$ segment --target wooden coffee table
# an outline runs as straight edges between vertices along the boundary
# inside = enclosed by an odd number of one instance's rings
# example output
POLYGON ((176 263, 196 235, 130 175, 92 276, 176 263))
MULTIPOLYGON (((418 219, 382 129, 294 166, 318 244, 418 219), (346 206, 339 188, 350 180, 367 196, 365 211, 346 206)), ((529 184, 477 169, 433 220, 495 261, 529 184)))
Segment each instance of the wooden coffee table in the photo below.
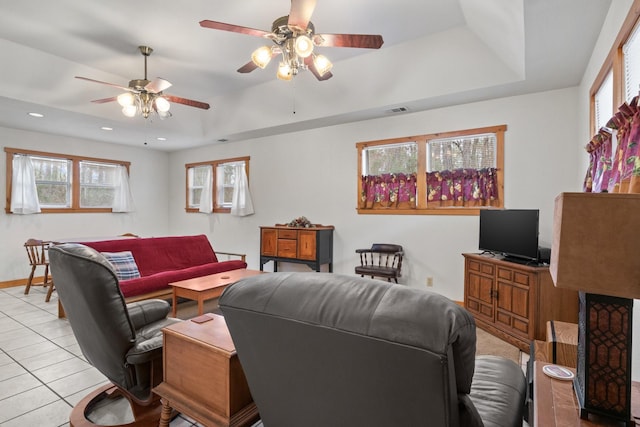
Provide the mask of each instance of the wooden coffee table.
POLYGON ((177 323, 163 329, 163 382, 152 390, 161 397, 163 407, 159 426, 168 427, 171 420, 172 408, 194 419, 204 426, 245 427, 253 425, 259 418, 258 410, 251 396, 249 388, 232 340, 223 317, 212 313, 208 313, 193 319, 177 323))
POLYGON ((172 296, 172 316, 176 318, 177 312, 177 298, 183 298, 197 301, 198 305, 198 315, 202 315, 204 310, 204 301, 219 297, 227 286, 242 279, 263 273, 262 271, 243 269, 239 269, 170 283, 173 289, 172 296))

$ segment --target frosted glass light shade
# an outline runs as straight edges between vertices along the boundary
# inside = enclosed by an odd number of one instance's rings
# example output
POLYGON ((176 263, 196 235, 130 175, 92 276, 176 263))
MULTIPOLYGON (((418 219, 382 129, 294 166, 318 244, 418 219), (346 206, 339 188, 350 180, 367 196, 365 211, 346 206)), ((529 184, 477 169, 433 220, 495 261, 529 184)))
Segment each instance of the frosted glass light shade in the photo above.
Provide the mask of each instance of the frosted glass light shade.
POLYGON ((333 66, 333 65, 329 59, 323 55, 319 54, 320 55, 314 55, 313 61, 316 69, 320 76, 322 76, 328 72, 330 71, 333 66))
POLYGON ((134 101, 134 97, 132 93, 128 92, 126 92, 117 96, 117 101, 120 105, 124 107, 133 105, 134 101))
POLYGON ((129 105, 123 107, 122 112, 126 117, 134 117, 136 114, 137 113, 137 109, 135 105, 129 105))
POLYGON ((254 51, 251 56, 253 63, 260 68, 263 69, 268 65, 271 59, 272 55, 272 51, 270 47, 266 46, 262 46, 254 51))
POLYGON ((313 44, 311 40, 308 36, 304 35, 299 35, 295 40, 295 51, 298 56, 305 58, 311 55, 313 51, 313 44))
POLYGON ((283 62, 281 62, 278 69, 277 74, 277 78, 281 80, 288 81, 292 79, 292 72, 291 67, 287 64, 283 62))
POLYGON ((170 110, 170 103, 166 99, 162 97, 158 97, 155 101, 155 106, 158 112, 164 113, 170 110))

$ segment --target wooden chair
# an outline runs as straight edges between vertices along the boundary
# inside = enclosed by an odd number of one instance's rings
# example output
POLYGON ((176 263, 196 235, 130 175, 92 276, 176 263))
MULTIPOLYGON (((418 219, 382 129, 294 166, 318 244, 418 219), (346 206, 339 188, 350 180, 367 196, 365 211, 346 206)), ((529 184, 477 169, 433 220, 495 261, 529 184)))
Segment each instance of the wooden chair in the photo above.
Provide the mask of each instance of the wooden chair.
POLYGON ((361 265, 355 268, 355 273, 363 277, 365 276, 386 278, 390 282, 392 278, 396 284, 401 276, 401 271, 403 256, 404 255, 402 246, 394 244, 381 244, 377 243, 372 245, 370 249, 357 249, 356 251, 360 256, 361 265))
POLYGON ((28 294, 30 290, 31 286, 41 286, 48 287, 48 289, 45 301, 49 303, 54 287, 53 279, 49 276, 49 263, 47 255, 51 242, 34 239, 29 238, 25 243, 24 246, 27 252, 31 267, 31 271, 25 289, 24 294, 28 294), (34 283, 33 281, 35 272, 37 267, 44 267, 44 274, 42 282, 34 283))

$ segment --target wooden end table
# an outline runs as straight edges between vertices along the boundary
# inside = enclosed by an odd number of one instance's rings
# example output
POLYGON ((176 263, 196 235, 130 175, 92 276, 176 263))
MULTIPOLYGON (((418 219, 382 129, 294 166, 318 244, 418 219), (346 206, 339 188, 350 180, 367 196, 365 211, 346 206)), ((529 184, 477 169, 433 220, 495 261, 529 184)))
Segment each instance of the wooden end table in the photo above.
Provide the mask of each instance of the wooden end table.
POLYGON ((173 290, 172 295, 172 316, 176 318, 177 312, 177 298, 183 298, 197 301, 198 305, 198 315, 202 315, 204 310, 204 301, 219 297, 227 286, 236 282, 242 279, 263 273, 262 271, 243 269, 238 269, 225 272, 213 274, 171 283, 170 284, 173 290))
POLYGON ((174 324, 163 330, 163 382, 152 390, 161 397, 163 405, 160 427, 169 427, 172 408, 207 426, 249 426, 259 419, 257 407, 253 402, 245 376, 236 353, 235 348, 223 317, 212 313, 208 313, 198 318, 174 324), (193 320, 201 321, 206 318, 210 319, 199 324, 193 320))
MULTIPOLYGON (((554 379, 543 373, 542 367, 550 363, 534 360, 534 415, 534 427, 558 427, 573 426, 577 427, 612 426, 619 426, 622 424, 592 415, 587 419, 581 419, 579 415, 579 409, 572 381, 554 379)), ((640 404, 640 383, 632 382, 632 417, 639 426, 640 404)), ((575 374, 575 369, 569 368, 575 374)))

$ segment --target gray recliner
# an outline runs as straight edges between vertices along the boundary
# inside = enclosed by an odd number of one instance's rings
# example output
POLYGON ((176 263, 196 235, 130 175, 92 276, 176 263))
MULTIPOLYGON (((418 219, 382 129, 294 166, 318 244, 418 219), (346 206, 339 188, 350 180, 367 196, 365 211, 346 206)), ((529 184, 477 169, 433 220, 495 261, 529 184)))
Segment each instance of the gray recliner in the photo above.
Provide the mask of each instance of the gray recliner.
POLYGON ((91 248, 80 244, 69 243, 54 246, 49 249, 50 266, 58 294, 75 337, 87 361, 104 375, 113 383, 93 392, 75 407, 70 418, 72 426, 91 424, 84 413, 100 399, 120 393, 130 401, 136 425, 158 425, 161 407, 159 399, 151 389, 162 381, 162 328, 181 320, 167 317, 171 306, 164 300, 148 300, 127 304, 119 288, 119 282, 110 264, 103 255, 91 248))
POLYGON ((330 273, 270 273, 242 280, 226 289, 219 301, 264 427, 332 426, 403 427, 459 427, 482 426, 522 427, 526 379, 520 366, 508 359, 492 356, 475 356, 476 335, 474 319, 465 309, 441 295, 404 286, 389 286, 386 282, 330 273))

